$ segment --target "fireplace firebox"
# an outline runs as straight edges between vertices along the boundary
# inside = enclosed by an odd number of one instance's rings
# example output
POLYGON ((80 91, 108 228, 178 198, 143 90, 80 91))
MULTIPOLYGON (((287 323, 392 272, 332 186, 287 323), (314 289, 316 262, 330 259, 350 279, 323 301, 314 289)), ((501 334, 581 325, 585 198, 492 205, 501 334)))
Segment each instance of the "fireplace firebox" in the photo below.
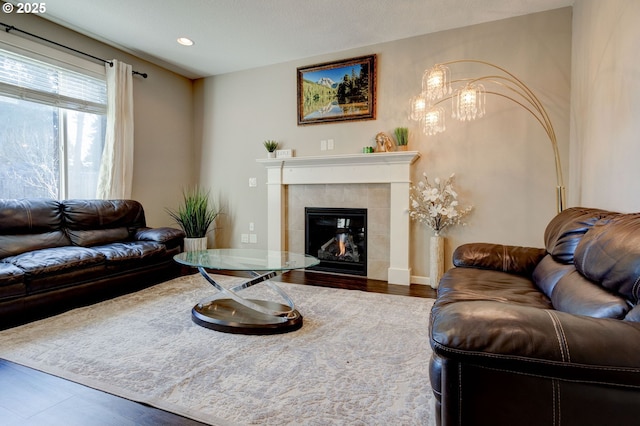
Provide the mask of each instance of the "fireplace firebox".
POLYGON ((305 253, 317 257, 321 263, 311 269, 322 271, 367 276, 367 209, 353 208, 329 208, 305 207, 305 253))

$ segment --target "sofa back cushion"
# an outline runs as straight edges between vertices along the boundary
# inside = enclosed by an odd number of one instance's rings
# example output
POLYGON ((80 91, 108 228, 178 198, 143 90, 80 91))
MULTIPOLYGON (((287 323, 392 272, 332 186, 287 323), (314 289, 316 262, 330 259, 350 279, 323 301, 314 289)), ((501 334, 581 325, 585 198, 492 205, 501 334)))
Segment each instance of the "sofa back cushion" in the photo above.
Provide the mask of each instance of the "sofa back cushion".
POLYGON ((605 222, 609 219, 619 214, 599 209, 574 207, 564 210, 550 221, 545 231, 545 248, 555 261, 566 264, 571 264, 574 260, 574 253, 583 236, 598 222, 605 222))
POLYGON ((131 240, 138 229, 146 226, 144 211, 141 204, 133 200, 67 200, 62 203, 62 210, 67 231, 73 245, 88 247, 107 244, 115 242, 131 240))
MULTIPOLYGON (((570 208, 557 215, 549 224, 545 232, 546 249, 549 254, 535 268, 532 277, 537 286, 549 297, 555 309, 565 312, 599 318, 608 318, 623 319, 631 308, 629 296, 623 292, 618 291, 620 286, 604 285, 603 280, 608 280, 609 268, 621 254, 612 252, 603 255, 615 257, 611 259, 604 259, 601 251, 591 252, 591 256, 585 256, 585 252, 598 246, 595 241, 600 239, 597 235, 605 232, 614 240, 623 236, 611 226, 629 215, 589 208, 570 208)), ((637 233, 640 239, 640 228, 637 233)))
POLYGON ((630 307, 625 299, 604 289, 599 285, 588 280, 575 269, 564 275, 553 289, 550 299, 555 309, 560 311, 578 315, 582 315, 597 318, 604 318, 623 319, 630 309, 630 307))
POLYGON ((619 215, 605 223, 598 223, 585 235, 577 246, 575 252, 575 268, 588 279, 598 284, 610 292, 621 296, 635 305, 639 302, 640 294, 640 213, 619 215))
POLYGON ((0 259, 39 249, 70 245, 70 241, 63 229, 61 206, 58 201, 50 199, 0 199, 0 259))

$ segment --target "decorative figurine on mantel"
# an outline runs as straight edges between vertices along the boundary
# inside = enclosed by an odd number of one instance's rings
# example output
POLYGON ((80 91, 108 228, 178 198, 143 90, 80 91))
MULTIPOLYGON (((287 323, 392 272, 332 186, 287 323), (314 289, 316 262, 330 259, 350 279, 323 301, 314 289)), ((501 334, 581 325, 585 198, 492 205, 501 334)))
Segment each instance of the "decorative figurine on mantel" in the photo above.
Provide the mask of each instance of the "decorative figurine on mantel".
POLYGON ((381 132, 376 135, 375 139, 376 141, 376 145, 375 152, 390 152, 394 151, 394 142, 383 132, 381 132))

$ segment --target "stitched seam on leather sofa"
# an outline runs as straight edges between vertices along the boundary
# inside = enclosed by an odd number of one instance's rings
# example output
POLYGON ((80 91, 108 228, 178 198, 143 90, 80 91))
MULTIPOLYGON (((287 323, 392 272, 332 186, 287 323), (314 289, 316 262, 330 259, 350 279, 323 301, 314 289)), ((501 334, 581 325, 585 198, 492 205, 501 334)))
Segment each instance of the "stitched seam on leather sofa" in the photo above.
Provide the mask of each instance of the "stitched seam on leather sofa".
POLYGON ((555 313, 551 311, 547 310, 545 312, 550 316, 556 335, 559 344, 559 348, 562 356, 562 360, 570 363, 571 361, 568 345, 565 334, 559 319, 555 313))
POLYGON ((553 390, 553 424, 562 424, 562 420, 560 416, 560 382, 556 379, 551 380, 551 386, 553 390), (556 402, 559 403, 556 408, 556 402), (556 419, 559 421, 556 423, 556 419))
POLYGON ((461 426, 462 424, 462 365, 461 363, 457 363, 458 373, 458 384, 459 388, 458 399, 458 424, 461 426))
POLYGON ((474 365, 476 368, 518 375, 551 380, 557 380, 561 382, 578 383, 620 387, 632 389, 640 389, 640 385, 623 384, 618 382, 610 382, 595 380, 572 379, 568 378, 559 378, 552 376, 523 372, 519 370, 507 369, 485 366, 474 365))
MULTIPOLYGON (((475 352, 455 349, 444 346, 438 342, 434 342, 434 345, 443 352, 449 352, 454 354, 469 355, 476 357, 481 357, 502 360, 520 361, 526 363, 551 365, 560 367, 567 362, 548 360, 538 358, 533 358, 522 356, 510 356, 498 354, 475 352)), ((626 367, 620 367, 600 366, 585 364, 570 363, 571 368, 606 371, 619 372, 640 373, 640 368, 626 367)), ((490 368, 492 367, 483 367, 481 368, 490 368)), ((500 370, 502 371, 509 371, 511 370, 500 370)))

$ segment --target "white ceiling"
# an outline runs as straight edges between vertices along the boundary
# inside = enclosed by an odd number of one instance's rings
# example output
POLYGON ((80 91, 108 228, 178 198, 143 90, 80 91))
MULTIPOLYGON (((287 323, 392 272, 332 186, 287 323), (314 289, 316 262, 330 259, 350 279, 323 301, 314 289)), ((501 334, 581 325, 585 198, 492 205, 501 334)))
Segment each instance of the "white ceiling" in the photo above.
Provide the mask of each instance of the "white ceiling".
POLYGON ((89 0, 51 0, 46 2, 46 12, 43 17, 189 77, 196 78, 253 68, 460 27, 573 5, 574 0, 89 0), (192 47, 181 46, 175 40, 183 35, 196 41, 192 47))

